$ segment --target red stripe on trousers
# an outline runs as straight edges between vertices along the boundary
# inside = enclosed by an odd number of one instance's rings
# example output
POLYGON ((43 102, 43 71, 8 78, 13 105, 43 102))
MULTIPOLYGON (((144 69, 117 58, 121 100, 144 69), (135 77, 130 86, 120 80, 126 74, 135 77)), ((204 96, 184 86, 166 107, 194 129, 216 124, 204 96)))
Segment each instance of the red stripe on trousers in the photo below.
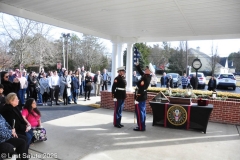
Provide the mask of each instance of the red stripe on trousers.
POLYGON ((187 131, 189 129, 190 125, 190 117, 191 105, 188 106, 188 110, 187 115, 188 113, 187 118, 187 131))
POLYGON ((116 113, 117 108, 118 104, 117 102, 114 102, 115 105, 114 110, 114 120, 113 118, 114 123, 113 121, 114 125, 118 125, 116 123, 117 120, 115 119, 117 118, 116 113))
POLYGON ((165 103, 165 109, 164 122, 164 127, 167 127, 167 113, 168 103, 165 103))
POLYGON ((141 121, 140 111, 139 106, 140 105, 136 104, 137 108, 136 106, 138 115, 137 117, 138 117, 139 126, 139 130, 142 130, 141 121))

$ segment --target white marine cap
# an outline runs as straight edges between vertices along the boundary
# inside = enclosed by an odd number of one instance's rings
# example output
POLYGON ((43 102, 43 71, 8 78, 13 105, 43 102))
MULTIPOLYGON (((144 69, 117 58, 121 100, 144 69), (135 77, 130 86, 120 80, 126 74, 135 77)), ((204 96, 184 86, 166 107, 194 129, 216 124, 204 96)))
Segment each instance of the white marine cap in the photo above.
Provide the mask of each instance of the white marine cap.
POLYGON ((121 66, 123 67, 118 67, 117 70, 118 71, 124 70, 125 72, 125 66, 121 66))
POLYGON ((149 67, 148 65, 150 71, 153 73, 155 73, 155 69, 151 63, 149 63, 149 67))

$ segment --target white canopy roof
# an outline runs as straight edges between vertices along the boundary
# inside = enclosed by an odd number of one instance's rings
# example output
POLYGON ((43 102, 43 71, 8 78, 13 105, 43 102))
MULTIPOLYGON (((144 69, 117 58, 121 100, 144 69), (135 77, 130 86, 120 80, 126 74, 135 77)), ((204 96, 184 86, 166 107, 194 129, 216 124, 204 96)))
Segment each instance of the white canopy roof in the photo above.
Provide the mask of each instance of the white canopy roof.
POLYGON ((122 42, 150 42, 169 41, 186 40, 219 39, 223 39, 240 38, 240 0, 47 0, 0 0, 0 11, 6 13, 29 19, 84 33, 114 41, 116 40, 122 42))

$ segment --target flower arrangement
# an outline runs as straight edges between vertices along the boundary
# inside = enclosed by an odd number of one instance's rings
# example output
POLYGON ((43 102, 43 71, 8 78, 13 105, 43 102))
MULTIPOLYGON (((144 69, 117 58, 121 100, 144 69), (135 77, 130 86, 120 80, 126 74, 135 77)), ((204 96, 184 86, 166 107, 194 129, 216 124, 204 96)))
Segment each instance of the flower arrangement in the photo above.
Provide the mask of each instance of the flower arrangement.
POLYGON ((177 93, 172 94, 172 97, 176 97, 189 98, 197 98, 197 96, 193 93, 186 92, 182 93, 177 92, 177 93))
MULTIPOLYGON (((227 98, 231 98, 240 99, 240 94, 238 93, 222 92, 219 91, 217 95, 217 99, 219 99, 218 97, 219 97, 224 100, 225 98, 225 101, 227 96, 227 98)), ((211 98, 212 96, 212 91, 195 90, 192 90, 192 91, 195 95, 200 96, 204 95, 205 96, 201 98, 205 98, 204 99, 208 97, 211 98)), ((169 92, 167 88, 161 88, 153 87, 149 87, 148 90, 148 92, 157 92, 157 93, 161 91, 167 96, 170 96, 168 92, 169 92)), ((177 92, 182 93, 186 92, 186 90, 178 88, 173 88, 175 89, 171 89, 172 94, 177 93, 177 92)))

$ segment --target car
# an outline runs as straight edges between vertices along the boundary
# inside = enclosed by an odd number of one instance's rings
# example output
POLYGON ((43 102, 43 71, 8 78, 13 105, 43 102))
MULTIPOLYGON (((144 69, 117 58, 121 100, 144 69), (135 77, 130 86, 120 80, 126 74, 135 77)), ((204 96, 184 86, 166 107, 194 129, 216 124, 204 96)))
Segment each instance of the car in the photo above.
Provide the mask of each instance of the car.
POLYGON ((231 73, 223 73, 225 74, 221 74, 216 78, 217 88, 217 89, 221 87, 232 87, 234 91, 236 88, 236 80, 235 76, 231 73))
POLYGON ((166 76, 169 77, 171 75, 173 79, 173 86, 177 88, 177 87, 181 85, 181 76, 177 73, 167 73, 166 76))
POLYGON ((233 76, 240 75, 240 72, 239 72, 232 73, 235 75, 233 76))
MULTIPOLYGON (((204 89, 206 85, 206 78, 204 74, 200 72, 198 72, 198 88, 200 88, 204 89)), ((188 79, 189 77, 189 82, 190 80, 194 74, 197 74, 195 73, 190 73, 188 79)))

